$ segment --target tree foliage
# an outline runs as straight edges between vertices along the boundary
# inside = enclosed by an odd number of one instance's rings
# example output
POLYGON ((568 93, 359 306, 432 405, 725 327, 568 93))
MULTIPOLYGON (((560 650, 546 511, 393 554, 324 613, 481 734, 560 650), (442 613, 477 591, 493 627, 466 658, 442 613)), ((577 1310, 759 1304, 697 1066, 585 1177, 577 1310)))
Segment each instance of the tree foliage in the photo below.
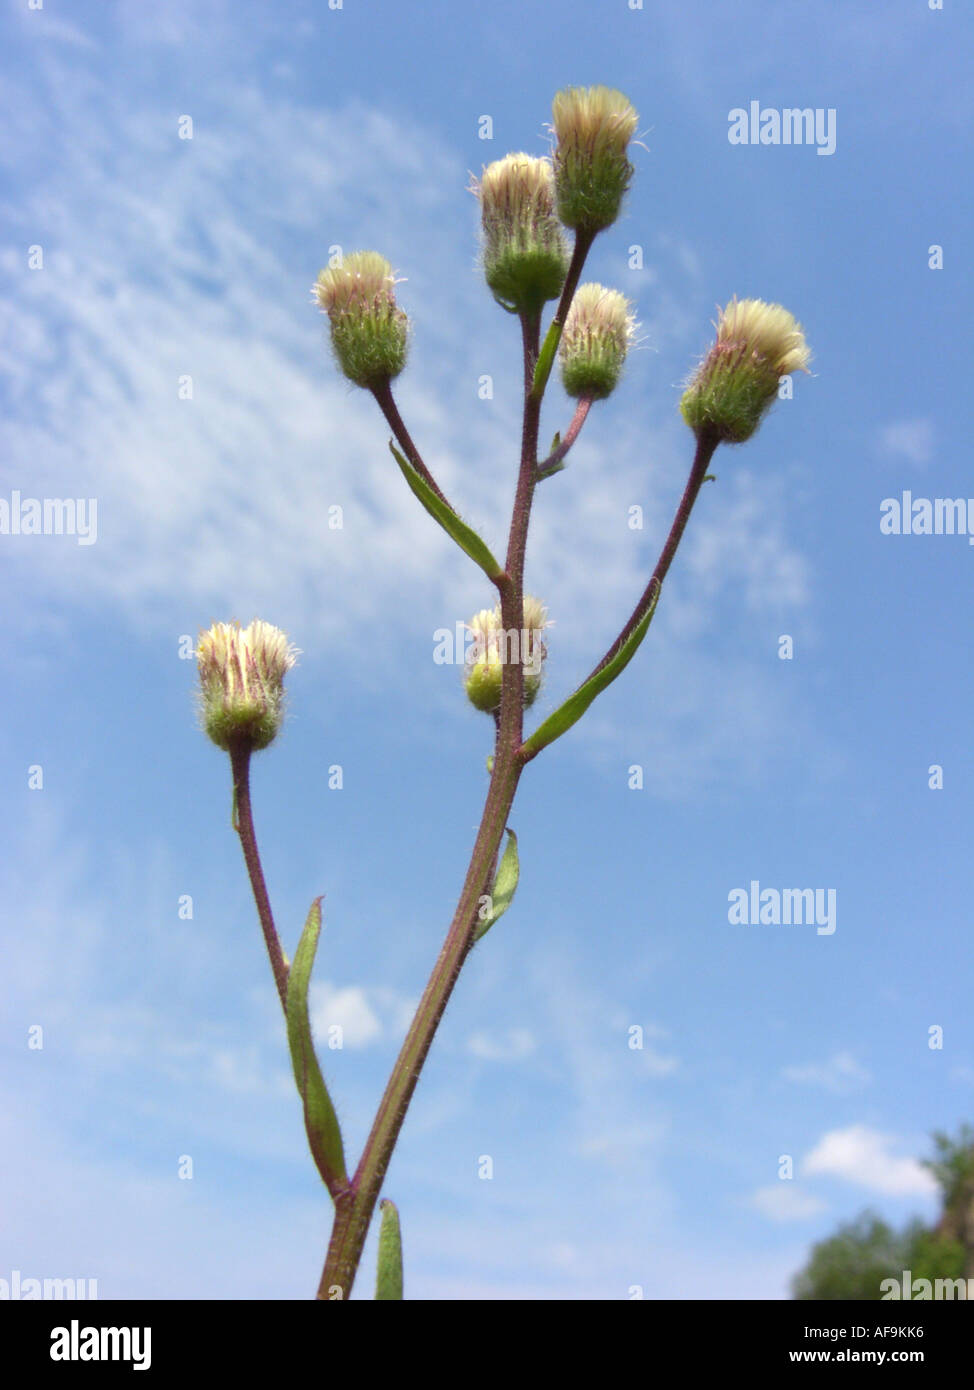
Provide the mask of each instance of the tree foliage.
POLYGON ((967 1236, 972 1227, 966 1218, 974 1195, 974 1129, 964 1124, 955 1140, 941 1133, 933 1135, 936 1157, 923 1161, 941 1187, 944 1210, 939 1222, 930 1228, 917 1218, 898 1231, 870 1210, 864 1212, 812 1247, 808 1262, 792 1281, 793 1298, 804 1300, 878 1300, 883 1297, 882 1282, 893 1277, 899 1283, 907 1270, 913 1280, 961 1279, 973 1273, 974 1250, 967 1236))

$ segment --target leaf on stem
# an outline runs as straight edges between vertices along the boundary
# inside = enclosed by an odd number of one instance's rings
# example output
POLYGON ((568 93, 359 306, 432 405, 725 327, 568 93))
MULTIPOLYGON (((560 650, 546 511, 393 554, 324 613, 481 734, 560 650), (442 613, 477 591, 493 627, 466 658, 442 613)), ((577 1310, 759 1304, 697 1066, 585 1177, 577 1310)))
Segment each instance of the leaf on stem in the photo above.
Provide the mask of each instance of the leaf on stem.
POLYGON ((312 1154, 326 1187, 332 1195, 348 1183, 340 1126, 316 1057, 311 1032, 308 1008, 308 988, 321 928, 321 897, 312 903, 288 977, 286 1017, 288 1040, 297 1087, 303 1103, 305 1125, 312 1154))
POLYGON ((477 533, 463 521, 451 507, 435 494, 426 482, 389 440, 389 446, 409 486, 425 508, 460 547, 485 573, 493 581, 504 572, 487 545, 477 533))
POLYGON ((598 695, 618 677, 631 660, 646 634, 658 603, 660 588, 658 583, 650 605, 636 627, 611 659, 582 685, 552 714, 535 731, 522 745, 522 754, 526 760, 532 758, 545 747, 561 736, 581 718, 598 695))
POLYGON ((563 324, 559 322, 556 314, 549 327, 542 345, 535 367, 532 385, 532 394, 535 399, 540 399, 543 395, 555 358, 562 335, 563 324))
POLYGON ((567 465, 565 461, 562 460, 555 463, 539 467, 536 476, 536 482, 540 482, 548 478, 565 469, 567 465))
POLYGON ((379 1239, 375 1301, 403 1300, 403 1275, 400 1221, 396 1206, 390 1199, 384 1199, 379 1203, 382 1214, 379 1239))
POLYGON ((512 902, 519 878, 519 863, 516 834, 508 828, 507 832, 508 840, 490 892, 491 907, 488 916, 479 923, 473 937, 473 943, 479 941, 496 921, 504 914, 512 902))

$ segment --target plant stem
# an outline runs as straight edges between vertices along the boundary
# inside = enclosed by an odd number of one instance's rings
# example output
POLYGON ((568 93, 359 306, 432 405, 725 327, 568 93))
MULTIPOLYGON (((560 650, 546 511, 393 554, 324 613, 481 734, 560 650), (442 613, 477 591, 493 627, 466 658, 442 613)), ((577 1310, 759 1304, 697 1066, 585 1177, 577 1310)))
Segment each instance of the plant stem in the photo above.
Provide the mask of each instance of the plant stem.
POLYGON ((691 470, 669 533, 651 577, 631 616, 616 639, 586 679, 590 679, 608 663, 638 625, 653 602, 658 600, 659 590, 675 555, 691 513, 707 473, 710 462, 719 442, 717 438, 702 432, 699 437, 691 470))
POLYGON ((569 309, 587 256, 595 237, 595 233, 577 231, 570 263, 556 313, 550 325, 537 363, 539 375, 532 385, 532 394, 539 403, 542 398, 553 364, 569 309))
POLYGON ((349 1298, 374 1209, 399 1132, 437 1028, 469 950, 471 938, 479 916, 480 898, 488 891, 489 881, 521 773, 521 764, 507 749, 497 758, 483 815, 458 906, 448 933, 388 1083, 349 1191, 337 1197, 334 1227, 317 1297, 325 1301, 349 1298))
POLYGON ((540 481, 558 471, 563 465, 563 461, 576 440, 586 420, 593 402, 592 398, 582 398, 578 402, 572 419, 564 437, 548 457, 538 467, 536 481, 540 481))
MULTIPOLYGON (((497 584, 500 591, 502 626, 507 631, 520 631, 523 626, 523 573, 530 514, 536 482, 537 454, 541 399, 534 389, 534 375, 537 362, 540 321, 539 313, 521 316, 524 371, 524 403, 520 465, 510 530, 504 579, 497 584)), ((505 732, 505 698, 517 705, 519 735, 523 701, 523 666, 518 662, 504 662, 502 674, 501 739, 505 732)))
MULTIPOLYGON (((321 1300, 346 1300, 350 1294, 375 1206, 407 1110, 436 1031, 468 953, 479 914, 482 896, 489 890, 506 824, 524 765, 520 753, 523 731, 523 667, 521 661, 504 662, 494 765, 480 825, 455 915, 384 1093, 350 1188, 335 1198, 335 1221, 317 1296, 321 1300)), ((523 626, 523 569, 536 469, 540 399, 533 396, 534 372, 538 355, 540 315, 522 316, 525 399, 520 468, 508 544, 506 573, 496 581, 500 591, 503 626, 519 632, 523 626)))
POLYGON ((393 396, 390 382, 386 381, 372 388, 372 393, 393 433, 410 463, 442 502, 454 510, 423 461, 403 421, 393 396))
POLYGON ((235 745, 229 749, 234 789, 234 826, 240 837, 245 861, 278 993, 286 1019, 288 968, 274 922, 259 855, 252 813, 249 776, 251 753, 250 746, 235 745))

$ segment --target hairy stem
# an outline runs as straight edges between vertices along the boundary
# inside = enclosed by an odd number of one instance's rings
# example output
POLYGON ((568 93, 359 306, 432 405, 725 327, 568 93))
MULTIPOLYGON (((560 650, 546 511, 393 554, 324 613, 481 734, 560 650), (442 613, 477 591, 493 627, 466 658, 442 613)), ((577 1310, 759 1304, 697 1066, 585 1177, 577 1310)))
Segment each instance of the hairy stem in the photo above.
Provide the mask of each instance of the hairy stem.
POLYGON ((350 1190, 337 1198, 335 1222, 317 1297, 325 1301, 349 1298, 370 1222, 404 1118, 436 1031, 470 947, 471 937, 478 921, 481 897, 488 892, 490 879, 520 775, 521 764, 507 752, 495 764, 483 816, 456 912, 383 1096, 350 1190))
POLYGON ((572 256, 559 303, 536 363, 537 371, 532 387, 532 394, 539 403, 542 399, 553 364, 569 309, 587 256, 595 237, 594 233, 577 231, 572 256))
POLYGON ((586 679, 590 679, 608 663, 639 624, 652 604, 658 600, 659 591, 678 548, 691 513, 707 474, 708 467, 719 442, 718 437, 702 432, 698 437, 693 464, 680 502, 668 535, 650 579, 631 616, 616 639, 586 679))
POLYGON ((288 969, 274 922, 259 855, 253 819, 249 778, 251 754, 251 747, 236 745, 229 749, 234 789, 234 826, 240 837, 244 857, 280 1001, 286 1018, 288 969))
POLYGON ((546 460, 538 465, 536 481, 540 481, 558 471, 563 465, 563 461, 577 439, 586 420, 593 402, 592 398, 581 398, 578 402, 573 416, 565 435, 546 460))
MULTIPOLYGON (((519 659, 503 665, 500 717, 497 722, 494 763, 483 814, 455 915, 388 1083, 349 1190, 337 1195, 335 1221, 317 1296, 321 1300, 346 1300, 350 1295, 375 1205, 414 1090, 439 1024, 468 953, 479 917, 482 897, 488 893, 504 832, 523 768, 520 752, 523 732, 523 667, 519 659)), ((522 316, 525 399, 520 468, 509 537, 506 573, 496 581, 500 591, 503 626, 520 631, 523 626, 523 566, 535 480, 540 399, 532 395, 538 352, 540 315, 522 316)))
POLYGON ((372 388, 372 393, 394 435, 408 460, 440 500, 454 510, 422 459, 403 421, 393 396, 390 381, 386 381, 372 388))

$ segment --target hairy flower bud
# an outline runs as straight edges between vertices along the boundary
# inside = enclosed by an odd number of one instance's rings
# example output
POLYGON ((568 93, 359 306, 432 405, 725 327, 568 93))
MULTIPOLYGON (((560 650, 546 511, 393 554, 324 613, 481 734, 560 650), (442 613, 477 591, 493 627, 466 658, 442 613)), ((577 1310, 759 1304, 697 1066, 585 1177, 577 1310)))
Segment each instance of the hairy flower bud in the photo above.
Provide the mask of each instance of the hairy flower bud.
POLYGON ((567 88, 558 92, 553 99, 553 129, 556 139, 554 158, 558 214, 564 224, 584 233, 594 234, 611 225, 616 219, 633 171, 626 151, 638 125, 638 115, 626 97, 618 91, 601 86, 586 88, 567 88))
POLYGON ((749 299, 737 301, 736 296, 719 314, 717 338, 690 381, 681 400, 681 413, 698 437, 703 429, 719 441, 737 443, 751 438, 776 396, 781 377, 799 370, 807 372, 811 355, 800 324, 782 306, 749 299))
POLYGON ((236 745, 256 750, 267 747, 277 735, 283 721, 283 678, 294 665, 297 653, 281 630, 256 618, 247 628, 241 629, 239 623, 216 623, 208 631, 200 633, 197 650, 201 695, 201 722, 206 733, 217 746, 226 750, 236 745))
POLYGON ((563 386, 571 397, 596 400, 608 397, 617 385, 635 326, 629 303, 621 293, 596 283, 586 283, 576 291, 566 321, 559 348, 563 386))
POLYGON ((524 668, 524 704, 527 709, 534 701, 541 686, 543 662, 548 654, 541 635, 547 625, 547 611, 539 599, 525 595, 523 601, 523 627, 511 633, 504 632, 499 605, 492 610, 482 610, 473 617, 467 626, 474 639, 468 651, 463 683, 472 705, 483 712, 492 713, 500 708, 503 664, 508 661, 521 661, 524 668))
POLYGON ((554 185, 551 161, 516 152, 488 165, 473 190, 480 198, 484 239, 483 260, 486 281, 500 305, 515 313, 536 313, 546 301, 559 297, 567 270, 568 255, 563 235, 554 212, 554 185))
POLYGON ((320 271, 314 292, 323 311, 327 313, 330 321, 332 346, 341 371, 355 385, 371 389, 396 377, 406 364, 408 318, 397 305, 394 287, 396 283, 389 262, 377 252, 365 251, 345 256, 341 265, 320 271))

